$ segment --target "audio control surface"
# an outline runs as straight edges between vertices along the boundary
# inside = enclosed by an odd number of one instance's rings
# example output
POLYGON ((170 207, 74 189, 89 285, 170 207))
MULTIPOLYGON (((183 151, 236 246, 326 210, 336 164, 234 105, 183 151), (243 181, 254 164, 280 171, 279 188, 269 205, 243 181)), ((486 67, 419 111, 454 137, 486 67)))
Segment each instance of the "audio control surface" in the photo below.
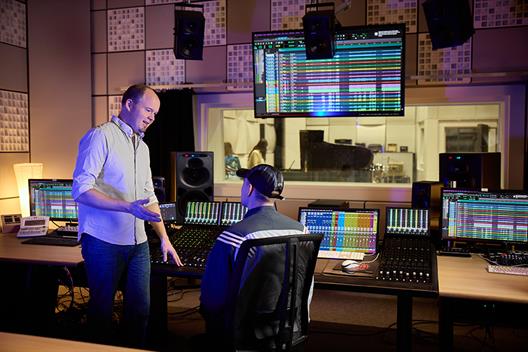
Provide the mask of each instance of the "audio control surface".
POLYGON ((413 284, 433 284, 433 274, 432 255, 435 253, 429 237, 417 236, 407 236, 403 237, 393 236, 386 236, 384 242, 384 246, 376 279, 380 280, 406 283, 413 284))
MULTIPOLYGON (((179 229, 172 229, 168 230, 169 237, 181 260, 184 265, 183 270, 191 269, 203 271, 205 268, 207 257, 216 239, 223 230, 221 226, 197 226, 187 225, 179 229)), ((174 263, 170 261, 163 261, 161 250, 158 245, 150 245, 151 257, 152 264, 160 264, 166 266, 172 266, 176 267, 174 263)))

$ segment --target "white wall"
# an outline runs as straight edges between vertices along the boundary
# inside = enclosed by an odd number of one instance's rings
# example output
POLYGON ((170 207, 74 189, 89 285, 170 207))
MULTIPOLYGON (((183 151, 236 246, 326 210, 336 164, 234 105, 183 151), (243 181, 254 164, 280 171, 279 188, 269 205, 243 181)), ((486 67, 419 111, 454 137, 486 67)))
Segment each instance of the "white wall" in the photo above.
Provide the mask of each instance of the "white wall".
POLYGON ((28 5, 29 98, 30 115, 31 157, 32 162, 40 162, 44 164, 43 174, 44 178, 72 178, 78 143, 83 134, 91 127, 91 66, 90 43, 90 0, 29 0, 28 5))

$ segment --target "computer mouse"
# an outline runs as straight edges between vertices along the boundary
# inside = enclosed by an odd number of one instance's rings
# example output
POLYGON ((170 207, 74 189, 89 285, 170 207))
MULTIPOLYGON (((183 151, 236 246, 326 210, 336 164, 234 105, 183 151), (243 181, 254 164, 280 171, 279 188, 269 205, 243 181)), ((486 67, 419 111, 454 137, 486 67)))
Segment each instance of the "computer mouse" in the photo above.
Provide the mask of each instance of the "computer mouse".
POLYGON ((359 266, 360 264, 360 263, 354 260, 344 260, 341 265, 342 269, 344 270, 348 270, 353 269, 359 266))

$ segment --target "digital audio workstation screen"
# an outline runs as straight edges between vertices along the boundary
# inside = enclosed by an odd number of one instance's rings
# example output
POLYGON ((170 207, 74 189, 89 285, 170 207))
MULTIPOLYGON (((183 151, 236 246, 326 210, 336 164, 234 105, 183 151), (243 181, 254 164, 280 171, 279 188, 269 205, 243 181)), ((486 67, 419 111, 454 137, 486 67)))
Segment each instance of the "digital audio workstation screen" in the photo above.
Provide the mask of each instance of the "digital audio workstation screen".
POLYGON ((323 234, 324 238, 320 246, 320 256, 326 257, 333 252, 361 252, 369 254, 376 254, 376 245, 378 230, 379 213, 378 210, 353 209, 341 210, 299 208, 299 221, 308 228, 310 233, 319 234, 323 234))
POLYGON ((236 202, 222 202, 222 214, 221 218, 220 225, 228 226, 238 222, 242 220, 244 216, 248 209, 241 204, 242 203, 236 202))
POLYGON ((206 202, 192 201, 187 203, 185 219, 184 220, 186 224, 216 225, 218 225, 220 212, 221 204, 220 202, 206 202))
POLYGON ((422 235, 429 235, 429 211, 425 209, 397 208, 387 208, 386 219, 386 234, 399 234, 422 235))
POLYGON ((51 220, 66 221, 77 221, 78 215, 78 209, 77 204, 73 199, 71 194, 73 181, 65 179, 64 180, 48 179, 28 179, 30 206, 30 215, 35 216, 48 216, 51 220))
POLYGON ((298 116, 404 116, 404 49, 405 27, 401 25, 386 25, 387 26, 346 27, 336 30, 335 41, 335 56, 330 59, 307 60, 304 39, 303 30, 253 33, 254 94, 255 116, 259 118, 298 116))
POLYGON ((442 238, 450 240, 462 239, 461 240, 512 242, 517 243, 528 243, 528 194, 514 191, 494 191, 494 192, 452 189, 442 189, 442 238))

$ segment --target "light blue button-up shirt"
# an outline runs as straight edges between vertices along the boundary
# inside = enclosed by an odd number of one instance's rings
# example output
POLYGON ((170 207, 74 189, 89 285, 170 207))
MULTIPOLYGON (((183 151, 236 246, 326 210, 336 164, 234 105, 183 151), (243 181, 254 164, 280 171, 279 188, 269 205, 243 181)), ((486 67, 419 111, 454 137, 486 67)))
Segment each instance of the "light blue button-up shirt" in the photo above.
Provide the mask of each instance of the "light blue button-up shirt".
MULTIPOLYGON (((90 130, 80 141, 78 155, 73 176, 73 184, 72 195, 75 200, 82 194, 90 189, 94 189, 112 198, 124 200, 130 202, 141 199, 149 198, 149 205, 157 201, 154 191, 150 166, 149 149, 142 139, 143 135, 136 137, 134 146, 133 129, 117 117, 113 115, 111 121, 90 130)), ((139 219, 128 213, 101 209, 78 203, 79 217, 79 234, 86 233, 106 242, 121 245, 130 245, 144 243, 147 239, 143 220, 139 219)))

